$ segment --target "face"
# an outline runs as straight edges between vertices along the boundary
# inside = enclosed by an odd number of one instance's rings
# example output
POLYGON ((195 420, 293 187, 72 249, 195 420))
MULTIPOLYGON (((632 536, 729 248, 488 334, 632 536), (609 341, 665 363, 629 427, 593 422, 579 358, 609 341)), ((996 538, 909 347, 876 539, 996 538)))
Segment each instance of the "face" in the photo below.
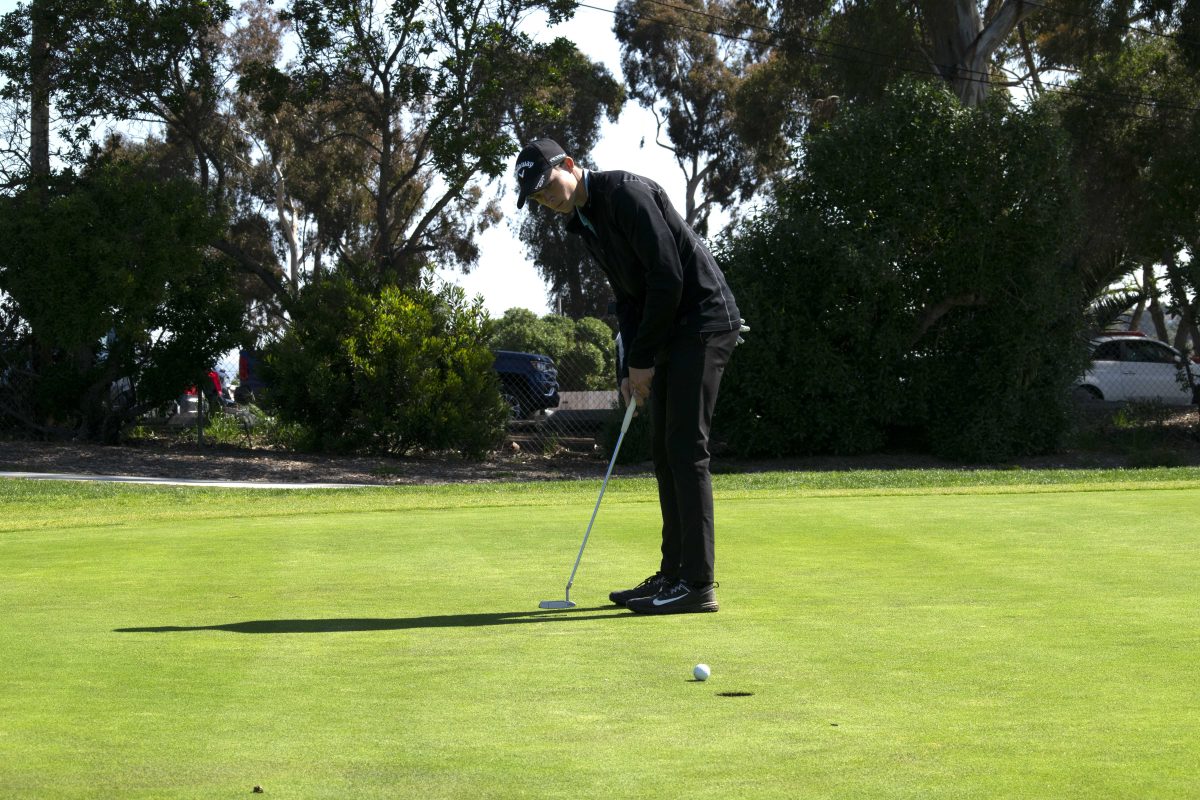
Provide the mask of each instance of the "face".
MULTIPOLYGON (((578 187, 578 181, 575 177, 571 168, 561 166, 553 169, 547 181, 546 185, 536 192, 528 196, 528 198, 556 212, 566 214, 572 212, 575 206, 573 200, 578 187)), ((564 166, 570 162, 569 158, 564 166)))

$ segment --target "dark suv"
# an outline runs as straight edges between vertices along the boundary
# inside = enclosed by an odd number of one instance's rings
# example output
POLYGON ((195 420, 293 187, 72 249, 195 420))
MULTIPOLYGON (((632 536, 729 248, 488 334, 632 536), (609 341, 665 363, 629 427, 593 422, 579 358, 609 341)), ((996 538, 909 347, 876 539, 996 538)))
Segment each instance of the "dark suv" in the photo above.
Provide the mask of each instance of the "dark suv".
POLYGON ((261 354, 258 350, 242 349, 239 352, 239 384, 235 391, 234 400, 239 404, 256 402, 266 386, 260 375, 260 363, 261 354))
POLYGON ((553 360, 546 355, 501 350, 495 352, 494 369, 500 378, 502 395, 512 409, 514 418, 523 419, 533 413, 544 409, 555 408, 560 404, 556 369, 553 360))

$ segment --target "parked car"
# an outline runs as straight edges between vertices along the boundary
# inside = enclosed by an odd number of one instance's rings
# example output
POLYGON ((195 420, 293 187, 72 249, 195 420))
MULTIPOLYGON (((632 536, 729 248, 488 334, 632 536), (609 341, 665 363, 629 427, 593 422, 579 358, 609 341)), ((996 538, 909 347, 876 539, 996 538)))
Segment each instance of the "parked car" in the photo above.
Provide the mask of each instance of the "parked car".
POLYGON ((257 402, 258 397, 266 386, 260 375, 259 361, 262 356, 258 350, 240 349, 239 354, 239 383, 235 391, 234 397, 237 403, 242 404, 257 402))
POLYGON ((1091 399, 1111 401, 1149 401, 1172 405, 1188 405, 1200 402, 1196 387, 1200 382, 1200 364, 1188 363, 1180 352, 1171 346, 1136 332, 1118 332, 1104 334, 1092 340, 1092 365, 1076 385, 1076 391, 1091 399))
MULTIPOLYGON (((512 409, 515 418, 523 419, 540 410, 559 407, 559 396, 556 367, 552 359, 542 354, 507 351, 494 351, 494 368, 500 380, 502 395, 512 409)), ((260 373, 261 352, 242 349, 239 358, 239 382, 235 395, 238 403, 255 402, 267 386, 260 373)))
POLYGON ((523 419, 538 411, 558 407, 560 401, 556 367, 552 359, 547 356, 539 354, 499 350, 495 352, 494 368, 500 379, 502 395, 511 408, 514 419, 523 419))

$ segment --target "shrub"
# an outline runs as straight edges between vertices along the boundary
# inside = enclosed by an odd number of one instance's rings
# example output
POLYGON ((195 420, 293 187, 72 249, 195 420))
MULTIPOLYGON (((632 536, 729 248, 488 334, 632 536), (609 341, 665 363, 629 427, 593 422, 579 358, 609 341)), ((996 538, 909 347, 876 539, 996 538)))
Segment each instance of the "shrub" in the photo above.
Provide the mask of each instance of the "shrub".
POLYGON ((0 414, 23 431, 116 442, 124 425, 197 383, 218 357, 242 339, 244 308, 238 296, 234 264, 207 249, 223 222, 207 209, 203 194, 193 181, 181 178, 165 179, 151 165, 99 158, 80 174, 62 173, 0 199, 0 370, 3 386, 14 393, 0 397, 0 414))
POLYGON ((560 390, 567 391, 597 390, 615 388, 615 341, 613 331, 602 321, 593 317, 574 320, 564 316, 551 314, 539 319, 534 313, 525 309, 509 309, 496 323, 491 345, 493 349, 544 354, 553 359, 557 368, 560 390))
POLYGON ((362 450, 403 456, 417 450, 454 450, 471 457, 480 457, 500 443, 506 412, 492 367, 493 357, 487 345, 488 323, 480 302, 468 304, 460 287, 445 286, 435 291, 430 280, 411 292, 387 286, 377 295, 364 294, 348 280, 336 277, 308 287, 300 298, 293 325, 283 338, 266 349, 264 371, 269 388, 268 399, 284 421, 302 425, 315 449, 362 450))
MULTIPOLYGON (((633 419, 622 443, 617 463, 622 465, 637 464, 653 460, 653 433, 649 406, 640 407, 633 419)), ((620 430, 626 411, 626 407, 616 404, 605 419, 597 441, 602 446, 606 460, 610 458, 620 435, 620 430)))
POLYGON ((905 427, 937 454, 966 459, 994 459, 1051 450, 1069 424, 1069 388, 1083 367, 1082 296, 1072 269, 1073 231, 1077 230, 1075 188, 1064 139, 1048 114, 994 102, 976 109, 965 109, 941 87, 903 82, 878 103, 850 108, 811 138, 796 178, 782 181, 762 213, 737 229, 718 251, 752 332, 731 359, 715 425, 736 452, 752 456, 860 452, 880 447, 894 428, 905 427))

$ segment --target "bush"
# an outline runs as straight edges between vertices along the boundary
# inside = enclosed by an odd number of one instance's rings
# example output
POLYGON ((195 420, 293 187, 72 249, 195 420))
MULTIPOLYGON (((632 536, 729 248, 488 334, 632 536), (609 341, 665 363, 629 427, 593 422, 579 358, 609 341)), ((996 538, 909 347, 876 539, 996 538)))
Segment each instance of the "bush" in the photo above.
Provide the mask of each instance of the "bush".
POLYGON ((336 277, 308 287, 300 298, 293 325, 282 339, 266 348, 263 371, 269 388, 267 399, 284 421, 302 425, 313 448, 344 451, 360 449, 403 456, 417 450, 454 450, 471 457, 480 457, 499 444, 507 411, 500 396, 487 339, 487 319, 480 303, 468 304, 460 287, 446 286, 436 291, 429 281, 412 292, 386 286, 377 297, 363 293, 348 280, 336 277))
POLYGON ((154 167, 136 162, 100 159, 88 165, 83 174, 59 174, 0 200, 0 364, 3 384, 15 394, 0 398, 0 412, 22 430, 114 442, 126 424, 197 383, 215 361, 242 339, 244 308, 238 296, 234 264, 207 249, 224 223, 207 209, 203 192, 191 181, 180 178, 164 180, 154 167))
POLYGON ((831 125, 811 137, 797 178, 782 182, 762 214, 739 227, 718 251, 752 331, 731 359, 715 424, 734 451, 748 456, 862 452, 882 446, 892 429, 905 428, 939 455, 968 459, 996 459, 1051 450, 1069 424, 1069 388, 1084 366, 1083 303, 1071 262, 1077 221, 1075 187, 1064 140, 1052 119, 1039 110, 1020 110, 996 100, 978 109, 965 109, 941 87, 906 82, 892 89, 881 103, 849 108, 831 125))
MULTIPOLYGON (((633 419, 622 443, 617 463, 622 465, 637 464, 653 460, 653 436, 650 410, 648 406, 640 407, 633 419)), ((620 435, 620 430, 626 411, 625 407, 618 403, 605 418, 598 440, 602 447, 606 459, 611 459, 613 451, 620 435)))
POLYGON ((564 316, 551 314, 539 319, 534 313, 525 309, 514 308, 509 310, 495 325, 495 331, 490 342, 493 349, 544 354, 553 359, 557 368, 560 390, 567 391, 599 390, 615 388, 615 340, 613 332, 603 321, 592 317, 574 320, 564 316))

